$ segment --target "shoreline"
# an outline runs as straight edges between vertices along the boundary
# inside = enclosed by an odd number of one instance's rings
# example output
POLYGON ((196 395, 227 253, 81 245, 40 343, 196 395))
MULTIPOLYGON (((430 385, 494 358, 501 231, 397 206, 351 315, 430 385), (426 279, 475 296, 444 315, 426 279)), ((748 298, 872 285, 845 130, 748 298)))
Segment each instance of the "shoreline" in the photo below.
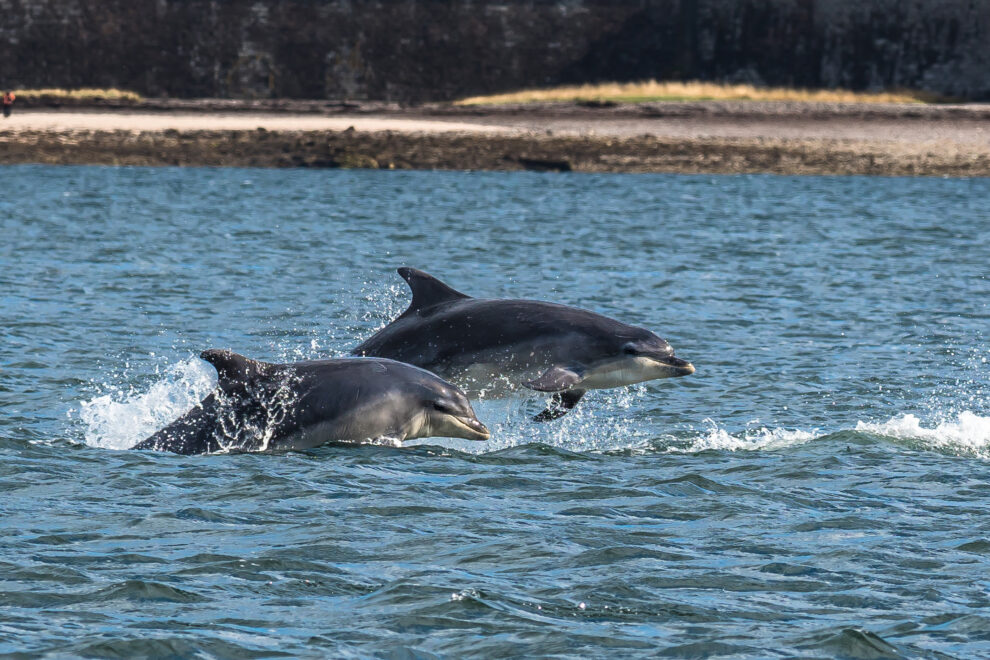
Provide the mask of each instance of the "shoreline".
POLYGON ((16 109, 10 120, 0 120, 0 164, 30 163, 61 164, 212 166, 691 173, 700 174, 767 173, 797 175, 990 176, 990 106, 849 105, 741 102, 655 103, 602 106, 560 103, 505 107, 426 106, 406 109, 369 103, 360 110, 300 112, 299 104, 315 107, 328 102, 282 102, 283 110, 260 109, 257 102, 200 100, 168 105, 166 110, 94 107, 53 110, 16 109), (188 110, 191 103, 210 109, 188 110))

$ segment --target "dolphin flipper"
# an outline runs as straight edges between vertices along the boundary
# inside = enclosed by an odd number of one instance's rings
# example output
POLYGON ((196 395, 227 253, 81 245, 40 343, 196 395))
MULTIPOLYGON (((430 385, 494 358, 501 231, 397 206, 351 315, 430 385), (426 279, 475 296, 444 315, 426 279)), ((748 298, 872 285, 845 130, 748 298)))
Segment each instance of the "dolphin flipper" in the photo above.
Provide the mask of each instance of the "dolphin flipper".
POLYGON ((579 383, 584 379, 583 370, 576 367, 569 368, 556 365, 547 370, 534 380, 521 383, 526 387, 534 390, 548 392, 557 392, 570 389, 579 383))
POLYGON ((579 389, 573 389, 554 393, 547 408, 533 417, 533 421, 540 422, 552 421, 563 416, 575 406, 585 393, 585 390, 579 389))

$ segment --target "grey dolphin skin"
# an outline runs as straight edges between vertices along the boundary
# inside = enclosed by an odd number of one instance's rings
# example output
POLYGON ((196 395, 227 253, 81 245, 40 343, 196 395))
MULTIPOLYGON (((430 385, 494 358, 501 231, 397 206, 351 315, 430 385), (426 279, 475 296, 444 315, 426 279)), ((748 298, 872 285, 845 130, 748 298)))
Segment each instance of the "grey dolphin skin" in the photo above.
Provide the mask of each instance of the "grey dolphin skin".
POLYGON ((470 394, 489 392, 496 395, 518 384, 539 391, 554 393, 548 408, 533 418, 537 421, 555 420, 574 407, 587 390, 618 387, 649 380, 688 375, 696 371, 690 363, 676 357, 668 342, 648 330, 632 326, 593 312, 554 303, 512 299, 476 299, 459 292, 426 273, 412 268, 399 268, 398 272, 412 289, 412 302, 402 315, 352 351, 353 355, 390 358, 425 368, 463 387, 470 394))
POLYGON ((423 369, 386 359, 347 358, 284 364, 270 364, 250 359, 229 351, 212 349, 200 354, 218 370, 218 387, 185 415, 131 449, 164 450, 187 455, 233 449, 252 451, 313 448, 329 441, 403 440, 433 435, 486 441, 490 433, 477 418, 464 392, 423 369))

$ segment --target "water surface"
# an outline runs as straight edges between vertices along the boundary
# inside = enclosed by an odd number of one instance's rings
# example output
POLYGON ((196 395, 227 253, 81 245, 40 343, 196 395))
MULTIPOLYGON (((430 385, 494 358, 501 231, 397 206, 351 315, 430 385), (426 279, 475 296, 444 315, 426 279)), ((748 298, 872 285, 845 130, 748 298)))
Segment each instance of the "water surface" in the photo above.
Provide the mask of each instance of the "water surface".
POLYGON ((990 398, 988 180, 100 168, 17 167, 0 171, 0 654, 101 657, 463 657, 468 656, 969 658, 989 654, 990 398), (545 402, 540 396, 477 403, 476 411, 494 432, 490 442, 429 440, 410 448, 328 446, 304 453, 184 456, 123 451, 185 410, 213 387, 213 369, 195 357, 204 348, 221 346, 270 362, 341 355, 404 308, 410 296, 394 267, 418 266, 470 295, 542 298, 589 308, 657 331, 699 369, 694 376, 587 395, 573 414, 544 426, 528 420, 545 402))

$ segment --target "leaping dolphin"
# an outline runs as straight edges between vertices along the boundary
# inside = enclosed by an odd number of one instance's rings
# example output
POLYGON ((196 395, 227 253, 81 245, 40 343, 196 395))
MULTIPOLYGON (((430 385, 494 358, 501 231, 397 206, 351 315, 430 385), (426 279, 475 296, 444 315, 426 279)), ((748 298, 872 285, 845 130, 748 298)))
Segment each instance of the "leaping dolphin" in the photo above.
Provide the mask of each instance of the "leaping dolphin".
POLYGON ((226 350, 210 349, 200 355, 218 371, 218 387, 185 415, 132 448, 163 450, 187 455, 231 449, 254 451, 310 448, 332 441, 403 440, 431 436, 455 437, 476 440, 488 440, 489 432, 477 418, 467 398, 459 388, 422 369, 388 359, 347 358, 284 364, 271 364, 253 360, 226 350))
POLYGON ((559 418, 576 405, 587 390, 613 388, 661 378, 689 375, 696 370, 689 362, 676 357, 669 343, 652 332, 583 309, 547 302, 513 299, 476 299, 457 291, 424 272, 406 267, 397 269, 412 290, 412 300, 406 312, 353 350, 352 355, 390 358, 422 367, 460 385, 470 394, 490 393, 498 395, 506 391, 498 383, 518 384, 534 390, 553 393, 549 407, 533 418, 538 422, 559 418))

